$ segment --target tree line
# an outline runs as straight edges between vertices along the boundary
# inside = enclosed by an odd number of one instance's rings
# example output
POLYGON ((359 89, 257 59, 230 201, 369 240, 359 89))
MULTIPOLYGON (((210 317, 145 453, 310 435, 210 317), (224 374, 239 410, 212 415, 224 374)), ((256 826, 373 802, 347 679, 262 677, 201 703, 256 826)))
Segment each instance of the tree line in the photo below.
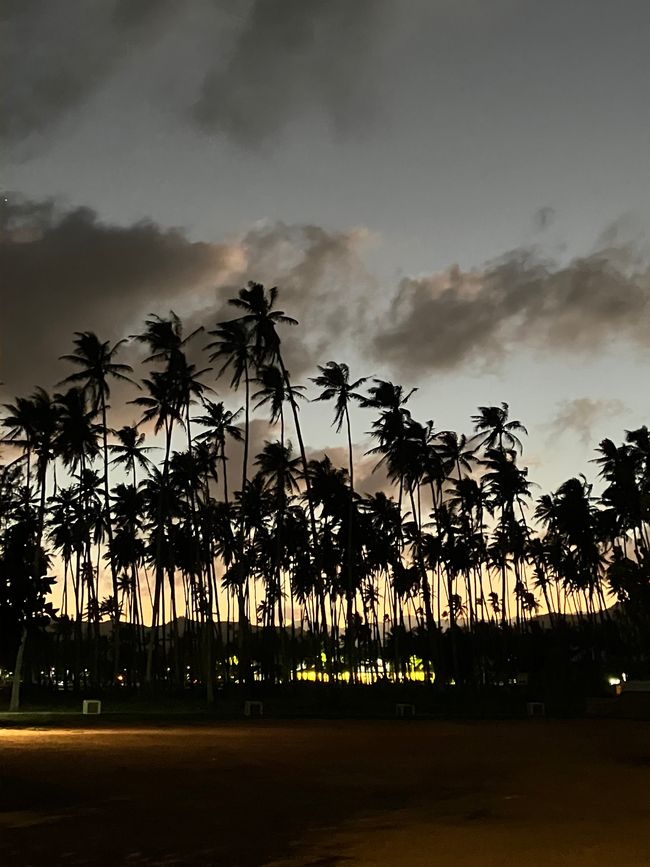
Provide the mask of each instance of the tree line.
POLYGON ((509 416, 508 404, 478 407, 469 437, 414 418, 408 406, 414 390, 378 378, 352 378, 347 364, 329 361, 311 379, 311 398, 287 371, 281 332, 298 323, 277 307, 278 289, 251 282, 230 301, 234 317, 186 334, 178 316, 150 316, 133 340, 145 348, 148 373, 137 382, 132 367, 119 359, 128 341, 106 342, 90 331, 75 334, 71 353, 61 357, 72 370, 52 394, 41 388, 4 406, 2 422, 5 457, 0 473, 0 665, 13 672, 11 706, 18 708, 20 683, 25 676, 71 690, 120 684, 152 689, 199 687, 211 702, 217 684, 291 683, 301 680, 360 682, 420 680, 433 683, 502 684, 524 664, 532 636, 573 634, 585 653, 623 657, 646 665, 650 611, 650 436, 646 427, 627 432, 621 445, 603 439, 594 458, 604 489, 598 498, 584 476, 569 479, 554 492, 534 498, 526 467, 521 466, 525 426, 509 416), (331 404, 333 425, 347 445, 347 466, 308 455, 300 422, 300 407, 307 399, 331 404), (388 478, 387 490, 365 495, 355 484, 354 411, 357 407, 373 411, 371 452, 388 478), (111 389, 119 382, 132 389, 140 422, 112 429, 111 389), (257 454, 251 454, 251 419, 265 409, 273 435, 257 454), (230 410, 213 389, 214 380, 226 380, 242 407, 230 410), (233 465, 232 443, 242 452, 241 466, 233 465))

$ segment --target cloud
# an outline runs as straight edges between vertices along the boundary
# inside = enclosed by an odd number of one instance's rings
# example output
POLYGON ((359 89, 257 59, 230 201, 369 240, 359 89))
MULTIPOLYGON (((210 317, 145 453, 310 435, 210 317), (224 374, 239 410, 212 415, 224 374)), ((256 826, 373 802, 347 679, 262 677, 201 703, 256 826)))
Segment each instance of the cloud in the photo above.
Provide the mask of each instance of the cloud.
POLYGON ((383 0, 255 0, 250 7, 232 51, 223 63, 221 54, 205 77, 199 98, 194 107, 194 119, 204 130, 222 133, 241 144, 257 146, 263 140, 284 129, 295 119, 312 112, 323 115, 339 131, 349 130, 371 115, 375 108, 372 61, 388 4, 383 0))
POLYGON ((138 64, 138 78, 146 79, 159 63, 171 62, 163 57, 165 39, 175 40, 183 28, 190 28, 195 53, 190 57, 174 55, 174 63, 195 67, 198 81, 183 84, 184 111, 203 130, 222 133, 240 145, 255 146, 308 113, 323 117, 340 132, 349 132, 372 117, 378 106, 381 36, 391 31, 385 24, 388 0, 227 0, 198 0, 188 5, 162 0, 6 0, 0 13, 1 61, 4 74, 0 139, 23 157, 44 144, 43 135, 79 109, 101 88, 111 83, 123 67, 138 64), (204 31, 212 29, 209 43, 204 31))
POLYGON ((36 133, 42 133, 85 102, 124 59, 155 39, 173 6, 170 0, 108 0, 89 3, 85 0, 8 0, 3 5, 0 21, 2 29, 3 109, 0 118, 0 139, 15 144, 36 133))
POLYGON ((74 330, 96 330, 103 339, 119 339, 134 329, 139 318, 153 309, 166 311, 175 301, 212 293, 215 284, 240 266, 237 249, 226 245, 190 242, 180 231, 163 229, 151 221, 124 227, 102 223, 95 212, 87 208, 61 209, 53 202, 8 202, 3 206, 0 248, 0 267, 3 277, 3 313, 0 323, 0 380, 11 389, 32 388, 36 383, 51 384, 51 377, 57 376, 56 359, 69 349, 74 330))
POLYGON ((423 375, 432 370, 451 369, 469 363, 491 365, 502 359, 514 347, 523 345, 548 350, 559 349, 570 352, 599 352, 607 342, 620 339, 648 347, 650 335, 650 270, 622 249, 598 252, 562 265, 542 260, 529 250, 516 251, 478 270, 463 271, 458 266, 434 275, 402 279, 387 311, 377 324, 375 333, 370 339, 371 355, 411 375, 423 375))
POLYGON ((362 262, 361 254, 372 236, 364 227, 341 231, 328 230, 316 225, 289 225, 282 223, 270 223, 248 233, 243 244, 250 272, 264 283, 281 286, 280 307, 300 322, 300 328, 288 333, 283 347, 287 367, 294 376, 300 376, 313 369, 315 363, 322 363, 324 355, 333 353, 359 321, 364 300, 376 284, 362 262))
POLYGON ((598 423, 606 419, 618 416, 626 410, 625 405, 618 399, 595 400, 588 398, 577 398, 572 400, 563 401, 558 407, 557 413, 548 426, 549 432, 549 440, 568 431, 572 431, 577 434, 581 442, 586 445, 593 445, 595 440, 594 429, 598 423))
POLYGON ((313 363, 314 353, 324 340, 331 341, 345 333, 342 324, 327 318, 347 289, 349 276, 361 268, 357 250, 365 238, 363 231, 331 232, 316 226, 264 225, 229 243, 194 242, 181 229, 167 229, 149 220, 125 226, 104 223, 92 209, 64 207, 52 201, 36 202, 12 198, 0 205, 0 270, 3 279, 0 325, 0 380, 12 394, 30 390, 38 383, 49 387, 65 373, 55 360, 70 349, 74 330, 95 330, 102 339, 114 340, 136 332, 144 316, 152 312, 163 315, 172 309, 192 324, 214 325, 218 318, 238 315, 226 302, 249 278, 281 287, 282 307, 305 323, 302 329, 289 332, 286 339, 288 365, 297 376, 313 363))

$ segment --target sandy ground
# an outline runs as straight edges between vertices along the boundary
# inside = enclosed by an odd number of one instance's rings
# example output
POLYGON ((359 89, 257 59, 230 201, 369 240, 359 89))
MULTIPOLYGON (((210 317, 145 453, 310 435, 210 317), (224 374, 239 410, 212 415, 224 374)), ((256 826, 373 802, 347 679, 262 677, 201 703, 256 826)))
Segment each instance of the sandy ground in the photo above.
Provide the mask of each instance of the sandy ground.
POLYGON ((298 865, 318 867, 333 865, 469 865, 640 867, 650 865, 650 723, 619 721, 446 723, 417 721, 396 722, 262 722, 190 727, 92 730, 0 730, 0 865, 216 865, 298 865))

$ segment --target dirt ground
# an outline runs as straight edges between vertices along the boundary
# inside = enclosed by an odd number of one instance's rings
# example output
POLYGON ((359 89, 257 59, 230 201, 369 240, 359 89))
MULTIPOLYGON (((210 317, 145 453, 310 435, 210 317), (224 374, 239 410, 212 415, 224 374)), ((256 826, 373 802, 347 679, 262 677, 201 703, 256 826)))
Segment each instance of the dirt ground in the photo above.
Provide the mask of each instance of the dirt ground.
POLYGON ((405 865, 513 867, 601 865, 605 867, 650 866, 650 723, 609 720, 454 723, 409 721, 268 722, 216 724, 209 727, 157 727, 67 730, 0 729, 0 865, 195 865, 304 865, 405 865))

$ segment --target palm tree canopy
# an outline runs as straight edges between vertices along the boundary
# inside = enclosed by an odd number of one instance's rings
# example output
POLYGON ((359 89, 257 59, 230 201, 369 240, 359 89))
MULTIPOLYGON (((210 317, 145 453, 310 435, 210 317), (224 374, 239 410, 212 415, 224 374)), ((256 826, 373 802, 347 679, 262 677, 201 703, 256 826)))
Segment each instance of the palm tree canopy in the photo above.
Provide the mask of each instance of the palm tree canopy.
POLYGON ((278 441, 271 442, 267 441, 261 453, 257 455, 255 463, 259 468, 259 474, 267 487, 279 493, 285 491, 290 493, 298 488, 296 477, 300 460, 299 458, 292 458, 292 447, 290 442, 284 444, 278 441))
POLYGON ((205 398, 201 402, 206 413, 192 420, 207 429, 197 434, 196 439, 200 441, 211 441, 217 446, 219 451, 223 452, 227 437, 239 442, 244 438, 241 428, 237 426, 236 422, 243 412, 242 407, 233 412, 226 409, 223 402, 215 402, 205 398))
POLYGON ((117 438, 117 443, 111 443, 108 447, 110 452, 116 456, 109 463, 123 466, 132 470, 136 462, 142 469, 147 470, 151 464, 151 460, 147 457, 147 453, 152 451, 155 447, 144 446, 145 434, 137 429, 137 425, 127 425, 113 432, 117 438))
POLYGON ((116 362, 114 359, 126 340, 120 340, 112 346, 108 341, 101 341, 93 331, 75 332, 74 345, 75 349, 73 353, 61 356, 61 360, 65 360, 81 368, 64 379, 58 385, 71 384, 81 384, 92 396, 94 404, 98 405, 110 396, 109 378, 113 378, 135 384, 128 374, 133 373, 131 365, 116 362))
POLYGON ((8 413, 3 420, 3 427, 8 428, 8 433, 4 440, 31 450, 44 457, 48 456, 54 438, 58 423, 58 408, 56 403, 45 389, 38 387, 29 398, 16 398, 14 403, 3 405, 8 413))
POLYGON ((417 388, 413 388, 406 393, 401 385, 397 385, 392 382, 374 378, 373 385, 368 388, 368 397, 362 398, 361 407, 368 408, 398 411, 407 403, 410 398, 417 390, 417 388))
POLYGON ((250 328, 257 364, 270 363, 279 360, 280 338, 276 329, 278 324, 298 325, 297 321, 280 310, 274 309, 278 294, 278 287, 273 287, 267 290, 263 284, 250 281, 246 287, 240 290, 237 298, 230 299, 229 303, 243 311, 243 315, 238 320, 250 328))
POLYGON ((148 346, 150 354, 144 361, 155 361, 164 360, 168 362, 173 361, 182 351, 185 346, 198 334, 204 330, 202 326, 195 329, 187 336, 183 337, 183 325, 180 317, 171 310, 169 316, 164 318, 152 313, 145 321, 145 330, 141 333, 132 336, 135 340, 148 346))
POLYGON ((283 372, 276 364, 262 365, 258 370, 257 381, 261 387, 251 397, 256 400, 255 409, 268 405, 270 409, 270 420, 273 425, 282 417, 284 403, 294 399, 305 399, 303 386, 288 384, 283 372))
POLYGON ((517 420, 509 420, 509 405, 503 401, 500 406, 481 406, 478 413, 472 417, 477 440, 481 434, 486 434, 479 444, 487 449, 493 449, 497 447, 505 449, 516 449, 523 452, 523 445, 517 434, 521 433, 527 435, 527 429, 517 420))
POLYGON ((179 391, 174 375, 168 370, 152 371, 149 378, 142 379, 142 383, 147 393, 134 398, 130 403, 143 408, 141 423, 155 420, 154 429, 156 433, 164 427, 168 427, 170 423, 177 422, 184 426, 182 412, 184 405, 184 395, 179 391))
POLYGON ((320 375, 310 379, 313 383, 323 390, 314 400, 319 401, 335 400, 335 411, 334 420, 336 431, 340 431, 346 415, 349 402, 353 399, 362 405, 366 398, 355 391, 367 381, 369 377, 362 377, 350 383, 349 368, 347 364, 330 361, 324 366, 318 365, 320 375))
POLYGON ((63 393, 54 394, 54 401, 58 410, 58 424, 55 439, 55 449, 57 454, 61 456, 64 464, 74 469, 81 464, 93 461, 100 451, 99 443, 102 427, 96 420, 99 413, 98 409, 88 404, 85 390, 74 386, 63 393))
POLYGON ((254 365, 254 351, 251 341, 251 328, 243 321, 238 319, 219 323, 218 327, 208 333, 217 339, 206 345, 205 350, 213 350, 209 357, 210 362, 222 360, 222 366, 217 372, 217 380, 228 369, 232 369, 231 387, 237 389, 254 365))

